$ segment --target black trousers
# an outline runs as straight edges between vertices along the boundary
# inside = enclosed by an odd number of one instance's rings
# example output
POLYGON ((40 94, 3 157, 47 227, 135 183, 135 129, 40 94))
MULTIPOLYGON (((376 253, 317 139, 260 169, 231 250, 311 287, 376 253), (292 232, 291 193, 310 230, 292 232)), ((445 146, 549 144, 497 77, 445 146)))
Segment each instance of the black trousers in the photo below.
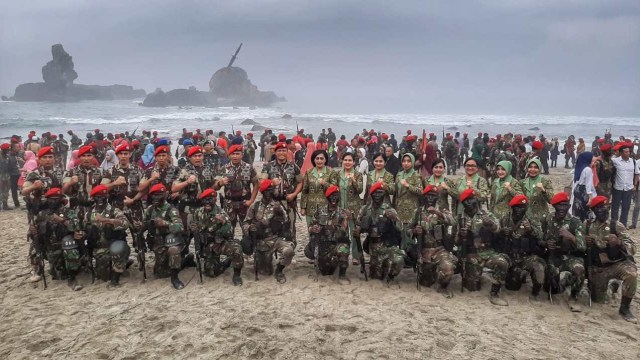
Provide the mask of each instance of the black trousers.
POLYGON ((10 182, 11 192, 14 203, 15 206, 18 207, 20 203, 19 204, 18 189, 18 181, 20 177, 20 175, 11 175, 10 178, 10 182))

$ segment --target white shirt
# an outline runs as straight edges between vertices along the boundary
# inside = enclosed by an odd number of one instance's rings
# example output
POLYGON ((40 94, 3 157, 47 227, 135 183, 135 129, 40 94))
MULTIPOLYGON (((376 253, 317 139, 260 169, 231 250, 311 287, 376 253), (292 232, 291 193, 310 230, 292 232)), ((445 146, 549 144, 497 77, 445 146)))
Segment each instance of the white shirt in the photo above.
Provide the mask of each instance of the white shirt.
POLYGON ((578 185, 584 185, 585 187, 586 193, 593 197, 598 196, 593 182, 593 170, 589 167, 585 167, 582 172, 578 181, 574 184, 574 188, 578 185))
POLYGON ((634 176, 640 174, 639 164, 635 164, 635 168, 633 159, 623 160, 622 157, 613 157, 612 161, 616 169, 616 172, 614 184, 614 189, 620 191, 628 191, 633 190, 634 186, 634 176))

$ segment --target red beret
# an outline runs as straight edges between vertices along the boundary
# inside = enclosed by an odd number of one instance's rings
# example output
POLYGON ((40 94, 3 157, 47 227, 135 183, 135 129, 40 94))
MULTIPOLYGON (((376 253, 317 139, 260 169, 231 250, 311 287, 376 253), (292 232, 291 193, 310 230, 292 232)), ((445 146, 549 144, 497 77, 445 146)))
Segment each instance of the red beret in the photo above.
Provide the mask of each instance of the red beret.
POLYGON ((614 146, 613 145, 613 150, 615 151, 619 151, 620 149, 623 145, 623 143, 619 142, 621 143, 619 143, 614 146))
POLYGON ((569 202, 570 200, 569 195, 565 192, 559 192, 554 195, 551 200, 551 205, 555 205, 562 202, 569 202))
POLYGON ((151 188, 149 191, 149 195, 158 192, 165 192, 167 191, 166 186, 160 183, 151 187, 151 188))
POLYGON ((599 147, 600 151, 604 152, 606 151, 610 151, 612 148, 611 144, 607 144, 609 143, 601 145, 599 147))
POLYGON ((278 137, 278 141, 282 142, 286 141, 286 135, 282 134, 279 134, 278 137))
POLYGON ((166 146, 160 146, 155 150, 154 155, 155 156, 156 156, 161 153, 169 153, 169 148, 166 146))
POLYGON ((389 135, 385 133, 384 132, 381 136, 383 140, 385 140, 389 139, 389 135))
POLYGON ((597 140, 598 145, 599 144, 603 144, 605 141, 605 139, 603 138, 601 138, 597 140))
POLYGON ((53 134, 49 137, 51 137, 51 139, 56 139, 57 137, 57 135, 53 134))
POLYGON ((131 144, 133 146, 138 146, 140 143, 140 141, 136 139, 137 140, 133 140, 131 144))
POLYGON ((370 140, 365 144, 367 145, 371 145, 376 144, 376 142, 372 140, 370 140))
POLYGON ((417 136, 415 135, 410 135, 406 137, 406 141, 408 142, 417 140, 417 136))
POLYGON ((0 145, 0 149, 3 150, 7 150, 11 148, 9 147, 11 147, 9 143, 2 143, 4 144, 0 145))
POLYGON ((253 137, 253 133, 250 132, 248 133, 247 134, 248 137, 253 137))
POLYGON ((265 179, 260 182, 260 188, 259 188, 261 192, 263 192, 269 189, 272 185, 272 180, 268 179, 265 179))
POLYGON ((46 197, 44 198, 48 198, 56 196, 62 196, 62 191, 60 188, 54 187, 47 191, 44 196, 46 197))
POLYGON ((115 149, 115 153, 117 154, 123 151, 127 151, 130 152, 131 150, 131 149, 128 143, 124 143, 120 145, 115 149))
POLYGON ((199 196, 200 199, 203 199, 209 197, 216 197, 217 193, 213 188, 207 188, 209 189, 205 189, 199 196))
POLYGON ((522 194, 517 194, 519 195, 514 196, 509 203, 509 204, 511 207, 524 204, 528 204, 529 200, 528 200, 527 196, 526 196, 522 194))
POLYGON ((47 146, 40 149, 41 150, 37 153, 37 157, 39 158, 45 155, 49 154, 53 154, 53 147, 49 146, 47 146))
POLYGON ((593 208, 601 204, 606 204, 608 200, 607 197, 603 196, 597 196, 593 198, 589 204, 589 208, 593 208))
POLYGON ((430 184, 423 189, 422 194, 424 195, 432 191, 437 191, 437 189, 434 185, 430 184))
POLYGON ((538 150, 542 149, 544 146, 542 142, 538 141, 534 141, 532 144, 532 148, 538 150))
POLYGON ((460 201, 462 202, 468 198, 470 197, 474 197, 474 192, 472 188, 469 188, 465 190, 460 194, 460 201))
POLYGON ((366 142, 365 138, 361 137, 359 137, 358 140, 359 143, 364 143, 366 142))
POLYGON ((198 153, 202 153, 202 148, 199 146, 193 146, 193 147, 189 149, 187 156, 189 157, 193 156, 193 155, 198 153))
POLYGON ((109 189, 104 185, 98 185, 91 190, 90 196, 93 197, 101 195, 106 195, 109 193, 109 189))
POLYGON ((335 185, 331 185, 325 192, 325 197, 329 197, 332 194, 339 191, 339 188, 335 185))
POLYGON ((283 149, 287 149, 287 144, 284 142, 280 142, 276 144, 274 148, 274 151, 282 148, 283 149))
POLYGON ((78 153, 78 157, 79 157, 87 153, 92 154, 91 152, 92 150, 92 146, 86 145, 88 146, 83 146, 79 148, 78 153))
POLYGON ((242 152, 243 150, 243 146, 241 145, 235 144, 237 145, 231 145, 233 146, 229 147, 228 154, 231 154, 238 151, 242 152))
POLYGON ((384 182, 376 182, 371 186, 369 190, 369 194, 373 194, 376 190, 381 189, 382 189, 383 183, 384 182))

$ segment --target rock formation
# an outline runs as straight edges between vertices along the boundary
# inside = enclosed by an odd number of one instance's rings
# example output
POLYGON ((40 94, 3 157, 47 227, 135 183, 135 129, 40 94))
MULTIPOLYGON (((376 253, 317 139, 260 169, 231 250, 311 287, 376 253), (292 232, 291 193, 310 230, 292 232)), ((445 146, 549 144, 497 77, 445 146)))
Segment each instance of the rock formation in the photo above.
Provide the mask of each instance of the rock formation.
POLYGON ((116 85, 106 86, 73 84, 74 80, 78 78, 78 74, 74 69, 74 64, 71 56, 66 52, 61 44, 54 44, 51 49, 52 55, 52 60, 47 63, 42 69, 43 83, 27 83, 19 85, 16 89, 14 95, 10 100, 21 101, 60 101, 64 102, 69 101, 92 100, 113 100, 134 99, 146 96, 146 91, 139 89, 133 89, 133 87, 124 85, 116 85))
POLYGON ((213 107, 217 105, 215 99, 209 92, 199 91, 194 87, 190 87, 189 89, 176 89, 166 92, 159 89, 152 93, 148 94, 141 105, 148 107, 184 106, 196 106, 213 107))

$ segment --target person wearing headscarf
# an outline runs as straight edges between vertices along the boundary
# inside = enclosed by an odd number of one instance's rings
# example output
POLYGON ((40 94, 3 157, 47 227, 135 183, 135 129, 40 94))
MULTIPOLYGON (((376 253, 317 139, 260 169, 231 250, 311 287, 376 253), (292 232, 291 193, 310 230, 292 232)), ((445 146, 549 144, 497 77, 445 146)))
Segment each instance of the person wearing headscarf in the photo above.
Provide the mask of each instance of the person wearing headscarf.
MULTIPOLYGON (((306 145, 306 152, 304 160, 301 168, 301 172, 304 174, 315 166, 312 162, 312 156, 316 150, 313 141, 308 141, 306 145)), ((323 200, 327 200, 323 196, 323 200)))
POLYGON ((66 169, 67 171, 72 169, 78 165, 79 163, 78 150, 74 150, 71 152, 71 156, 69 161, 66 165, 66 169))
POLYGON ((402 170, 396 175, 395 188, 394 207, 398 214, 399 219, 403 224, 401 250, 405 250, 414 244, 414 240, 410 234, 408 225, 413 219, 416 209, 419 208, 422 191, 425 186, 421 177, 418 172, 414 169, 415 163, 415 156, 411 153, 404 153, 401 158, 402 170))
POLYGON ((512 167, 513 165, 511 161, 506 160, 498 162, 496 166, 496 173, 497 177, 493 180, 491 188, 491 195, 489 205, 489 210, 495 214, 497 218, 501 219, 511 213, 511 208, 510 203, 513 197, 523 193, 521 184, 511 176, 512 167))
POLYGON ((531 219, 542 222, 549 212, 548 205, 554 195, 553 187, 551 181, 541 174, 542 165, 539 159, 529 159, 526 166, 527 177, 521 181, 524 194, 529 200, 529 206, 526 215, 531 219))
POLYGON ((459 178, 454 187, 451 188, 449 192, 454 199, 452 206, 452 214, 457 217, 457 216, 462 215, 463 209, 462 203, 459 199, 462 192, 469 188, 473 189, 473 195, 477 200, 480 205, 487 202, 490 192, 489 185, 485 178, 481 177, 479 173, 479 162, 471 156, 464 161, 465 176, 459 178))
POLYGON ((588 205, 591 199, 597 195, 594 183, 593 169, 592 168, 593 154, 590 152, 582 152, 577 159, 573 177, 572 188, 572 214, 577 217, 583 222, 588 219, 589 209, 588 205))
POLYGON ((146 170, 155 166, 155 155, 154 157, 155 148, 153 144, 147 144, 145 148, 145 150, 141 158, 138 163, 138 167, 143 171, 147 171, 146 170))
POLYGON ((100 166, 100 168, 104 171, 110 170, 118 161, 114 150, 107 150, 105 157, 100 166))
POLYGON ((26 176, 29 172, 35 171, 38 167, 38 164, 35 153, 29 150, 24 152, 24 156, 25 162, 21 170, 20 177, 18 181, 18 186, 21 188, 24 183, 26 176))

